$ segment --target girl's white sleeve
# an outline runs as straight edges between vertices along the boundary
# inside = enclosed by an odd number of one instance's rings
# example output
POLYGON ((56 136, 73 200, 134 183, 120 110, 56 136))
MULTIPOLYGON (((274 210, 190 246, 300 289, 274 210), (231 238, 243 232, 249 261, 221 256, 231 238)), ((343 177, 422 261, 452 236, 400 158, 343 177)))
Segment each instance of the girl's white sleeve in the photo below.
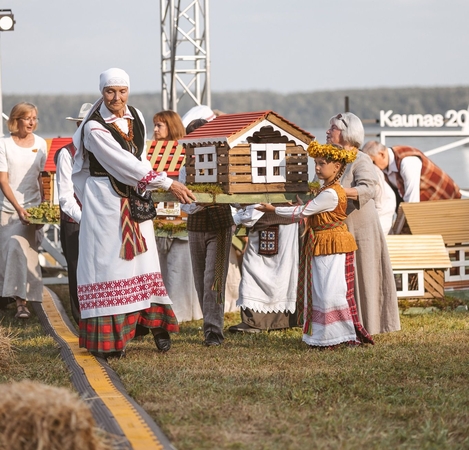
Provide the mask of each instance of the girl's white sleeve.
POLYGON ((327 189, 323 191, 315 198, 304 205, 288 207, 276 207, 275 210, 276 214, 283 217, 290 217, 294 220, 308 217, 314 214, 318 214, 324 212, 332 211, 338 206, 338 195, 334 189, 327 189))

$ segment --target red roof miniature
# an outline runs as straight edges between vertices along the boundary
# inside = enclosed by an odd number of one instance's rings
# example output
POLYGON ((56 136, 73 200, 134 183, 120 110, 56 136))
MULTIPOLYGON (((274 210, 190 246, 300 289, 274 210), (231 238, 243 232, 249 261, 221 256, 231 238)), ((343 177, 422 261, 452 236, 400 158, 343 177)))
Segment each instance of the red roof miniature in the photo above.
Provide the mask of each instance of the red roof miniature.
POLYGON ((273 111, 267 110, 268 111, 251 112, 232 114, 224 114, 217 117, 213 120, 195 130, 191 133, 183 138, 179 142, 183 144, 194 143, 201 143, 226 142, 230 144, 251 129, 260 124, 266 121, 285 129, 292 134, 296 134, 297 137, 302 136, 309 140, 315 139, 313 135, 294 124, 273 111))
MULTIPOLYGON (((148 159, 151 163, 154 170, 158 172, 165 171, 170 176, 177 176, 182 165, 185 159, 185 149, 176 141, 147 141, 148 159)), ((46 161, 44 170, 45 172, 56 173, 56 166, 54 162, 54 158, 57 151, 72 142, 72 137, 66 137, 64 138, 58 138, 46 139, 48 156, 46 161)))
POLYGON ((151 141, 148 149, 147 156, 152 165, 154 171, 159 172, 166 171, 168 176, 177 176, 181 167, 185 160, 185 150, 182 145, 178 144, 178 141, 151 141))
POLYGON ((57 151, 67 145, 73 140, 70 136, 65 138, 59 138, 45 139, 48 146, 48 154, 44 169, 44 171, 49 172, 56 173, 56 166, 54 162, 54 158, 57 151))

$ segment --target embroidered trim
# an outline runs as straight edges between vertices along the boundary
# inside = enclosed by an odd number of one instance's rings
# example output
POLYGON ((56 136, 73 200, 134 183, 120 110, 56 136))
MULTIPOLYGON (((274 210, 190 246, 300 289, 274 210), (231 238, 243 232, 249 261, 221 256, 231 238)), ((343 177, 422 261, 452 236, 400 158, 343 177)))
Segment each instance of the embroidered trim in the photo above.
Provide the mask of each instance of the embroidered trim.
POLYGON ((150 171, 138 182, 137 187, 140 190, 146 190, 146 188, 149 183, 160 175, 160 173, 152 171, 150 171))
POLYGON ((164 297, 168 295, 162 279, 161 273, 149 273, 126 279, 109 281, 78 286, 77 291, 81 310, 88 310, 98 308, 112 308, 148 300, 151 296, 164 297))

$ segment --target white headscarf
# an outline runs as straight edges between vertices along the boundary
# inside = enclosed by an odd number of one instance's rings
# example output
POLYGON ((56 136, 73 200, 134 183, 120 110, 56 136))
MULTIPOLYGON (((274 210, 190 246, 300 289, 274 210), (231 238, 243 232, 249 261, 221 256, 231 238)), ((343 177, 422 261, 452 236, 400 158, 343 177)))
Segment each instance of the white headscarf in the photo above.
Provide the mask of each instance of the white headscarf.
MULTIPOLYGON (((79 173, 83 170, 84 150, 82 138, 82 132, 84 125, 89 117, 100 107, 104 99, 101 96, 93 105, 84 119, 80 126, 75 132, 73 136, 73 142, 76 149, 72 174, 72 178, 77 186, 75 186, 75 190, 80 200, 81 199, 80 190, 78 187, 79 183, 79 173)), ((104 88, 110 86, 127 86, 130 90, 130 82, 129 75, 124 70, 116 68, 112 68, 105 71, 100 74, 100 85, 99 83, 100 92, 102 93, 104 88)))
POLYGON ((110 86, 126 86, 130 91, 130 81, 129 76, 124 70, 117 68, 112 68, 105 71, 100 74, 100 80, 99 87, 101 94, 104 88, 110 86))

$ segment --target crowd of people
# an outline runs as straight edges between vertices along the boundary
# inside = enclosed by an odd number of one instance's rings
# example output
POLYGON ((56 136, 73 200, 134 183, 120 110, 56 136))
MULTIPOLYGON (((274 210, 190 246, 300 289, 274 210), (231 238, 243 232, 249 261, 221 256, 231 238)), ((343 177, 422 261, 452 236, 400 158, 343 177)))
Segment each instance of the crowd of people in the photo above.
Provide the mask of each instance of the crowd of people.
MULTIPOLYGON (((275 205, 263 203, 242 206, 197 203, 197 195, 185 186, 184 167, 177 180, 162 172, 155 172, 146 156, 146 128, 143 113, 128 104, 130 81, 127 72, 113 67, 99 75, 99 100, 82 106, 77 117, 67 117, 78 124, 72 143, 55 153, 62 247, 67 261, 72 314, 79 327, 79 345, 99 357, 122 357, 129 341, 150 332, 160 353, 171 350, 171 333, 180 331, 178 323, 197 310, 203 319, 203 344, 218 347, 224 340, 225 293, 234 230, 242 224, 248 231, 236 304, 241 314, 241 323, 228 329, 234 333, 250 333, 301 326, 306 345, 322 349, 373 343, 373 335, 401 330, 395 282, 385 237, 390 231, 399 201, 412 202, 461 197, 457 184, 420 151, 407 145, 389 148, 377 142, 364 143, 364 130, 361 120, 349 111, 331 117, 325 145, 313 140, 307 151, 315 163, 315 177, 322 184, 314 198, 306 203, 275 205), (150 191, 158 189, 171 192, 187 215, 188 238, 155 237, 152 219, 156 214, 150 191)), ((46 141, 36 135, 38 109, 28 102, 15 105, 8 120, 9 136, 0 139, 0 296, 16 302, 16 317, 21 320, 31 317, 27 302, 42 302, 42 284, 38 253, 43 225, 30 224, 28 208, 38 206, 44 198, 41 177, 47 155, 46 141)), ((183 117, 172 111, 160 111, 153 116, 154 141, 176 141, 217 117, 209 107, 195 107, 183 117)))

